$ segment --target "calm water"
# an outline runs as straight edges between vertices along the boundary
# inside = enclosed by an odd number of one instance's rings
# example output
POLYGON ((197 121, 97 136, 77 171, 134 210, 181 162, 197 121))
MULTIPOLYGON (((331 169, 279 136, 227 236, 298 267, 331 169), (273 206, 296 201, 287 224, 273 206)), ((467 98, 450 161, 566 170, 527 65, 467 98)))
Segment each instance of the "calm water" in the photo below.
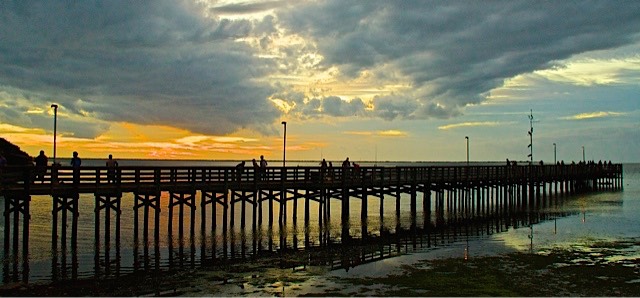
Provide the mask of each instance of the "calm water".
MULTIPOLYGON (((331 278, 350 277, 378 277, 400 272, 403 265, 415 264, 421 260, 456 257, 460 258, 493 255, 515 252, 542 252, 557 248, 583 248, 588 250, 592 244, 600 242, 604 243, 620 241, 640 244, 640 164, 624 164, 624 190, 619 192, 606 192, 577 196, 559 209, 570 214, 541 222, 530 227, 512 228, 502 232, 478 237, 471 236, 467 238, 461 237, 458 241, 447 246, 427 249, 378 262, 358 266, 349 270, 332 270, 326 277, 316 280, 314 284, 308 283, 292 295, 301 295, 308 291, 313 293, 312 288, 318 284, 331 283, 331 278)), ((616 257, 630 259, 640 259, 640 246, 633 246, 622 256, 616 257)))
MULTIPOLYGON (((480 234, 455 241, 450 246, 414 253, 404 257, 353 268, 348 274, 374 274, 378 272, 385 272, 395 264, 410 262, 414 259, 442 255, 462 254, 477 255, 500 253, 506 251, 534 250, 558 246, 582 245, 590 241, 640 238, 640 174, 640 164, 624 164, 624 191, 591 194, 578 197, 550 212, 563 212, 568 215, 545 221, 532 227, 512 228, 500 233, 480 234)), ((30 268, 29 281, 51 280, 53 273, 51 243, 52 202, 50 196, 33 196, 31 201, 30 268)), ((78 252, 78 277, 94 276, 96 271, 94 267, 95 244, 94 239, 94 197, 90 194, 81 194, 80 205, 78 252)), ((122 202, 120 251, 121 255, 120 270, 126 273, 134 270, 133 249, 133 194, 124 193, 122 202)), ((273 250, 284 245, 291 247, 296 239, 304 239, 299 230, 303 224, 304 200, 298 200, 298 227, 292 226, 294 209, 292 201, 287 204, 287 223, 284 243, 279 240, 280 231, 277 222, 277 208, 274 204, 273 250)), ((200 236, 199 207, 200 193, 197 193, 196 206, 195 240, 189 239, 188 231, 182 243, 192 243, 198 248, 194 250, 195 260, 199 260, 200 244, 204 241, 208 250, 207 254, 213 253, 210 248, 212 242, 217 243, 215 254, 222 255, 222 211, 217 209, 217 232, 202 240, 200 236)), ((178 239, 169 239, 167 233, 168 209, 168 193, 163 193, 161 200, 159 255, 161 266, 168 267, 169 246, 180 247, 178 239)), ((233 166, 237 162, 185 161, 147 161, 125 160, 119 164, 132 166, 152 165, 208 166, 212 165, 233 166)), ((247 231, 240 230, 240 206, 236 205, 235 220, 236 226, 230 238, 238 241, 251 239, 251 207, 247 205, 247 231)), ((370 198, 368 206, 369 214, 368 231, 372 234, 379 234, 379 199, 370 198)), ((358 237, 361 233, 360 216, 360 200, 351 200, 351 235, 358 237)), ((385 219, 384 226, 391 231, 395 231, 395 200, 389 198, 384 200, 385 219)), ((330 229, 330 237, 340 237, 340 203, 333 199, 330 229)), ((311 243, 317 243, 319 239, 317 203, 311 201, 311 243)), ((268 247, 267 227, 268 209, 263 205, 263 225, 259 230, 261 247, 268 247)), ((410 226, 409 200, 404 197, 401 201, 401 226, 405 228, 410 226)), ((287 166, 316 166, 317 162, 287 162, 287 166)), ((85 160, 84 165, 103 165, 104 160, 85 160)), ((377 165, 425 165, 424 163, 382 163, 377 165)), ((185 227, 189 227, 189 212, 185 212, 185 227)), ((227 248, 233 251, 237 244, 227 243, 227 248)), ((175 232, 179 222, 175 215, 173 227, 175 232)), ((4 221, 0 221, 0 230, 4 230, 4 221)), ((427 165, 441 165, 446 163, 428 163, 427 165)), ((113 239, 111 255, 115 254, 113 239)), ((4 204, 0 204, 0 210, 4 211, 4 204)), ((3 231, 0 231, 0 238, 4 237, 3 231)), ((337 271, 333 274, 340 275, 342 271, 337 271)), ((372 165, 363 162, 363 166, 372 165)), ((423 222, 419 216, 418 223, 423 222)))

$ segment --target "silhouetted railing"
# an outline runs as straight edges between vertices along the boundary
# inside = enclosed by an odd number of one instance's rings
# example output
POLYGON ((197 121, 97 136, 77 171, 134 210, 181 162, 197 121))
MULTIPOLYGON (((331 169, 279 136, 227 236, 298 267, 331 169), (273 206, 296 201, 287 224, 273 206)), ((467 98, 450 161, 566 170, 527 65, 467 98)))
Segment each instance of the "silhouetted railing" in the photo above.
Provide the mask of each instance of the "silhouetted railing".
POLYGON ((622 164, 603 165, 534 165, 512 166, 440 166, 394 167, 329 168, 311 167, 268 167, 264 173, 258 169, 246 168, 240 172, 234 167, 125 166, 112 169, 105 167, 81 167, 77 169, 66 166, 48 167, 40 172, 34 167, 21 167, 11 166, 5 167, 0 175, 0 191, 17 191, 26 189, 27 184, 32 184, 28 188, 30 194, 47 194, 58 188, 76 187, 79 192, 89 193, 101 188, 119 188, 123 191, 130 191, 143 187, 157 187, 161 189, 174 186, 192 186, 196 188, 210 186, 237 185, 242 184, 248 186, 252 183, 257 186, 268 187, 280 184, 298 184, 302 186, 309 184, 339 185, 344 183, 351 184, 367 184, 380 185, 415 183, 460 183, 502 181, 517 181, 528 180, 535 181, 590 180, 616 177, 621 174, 622 164))

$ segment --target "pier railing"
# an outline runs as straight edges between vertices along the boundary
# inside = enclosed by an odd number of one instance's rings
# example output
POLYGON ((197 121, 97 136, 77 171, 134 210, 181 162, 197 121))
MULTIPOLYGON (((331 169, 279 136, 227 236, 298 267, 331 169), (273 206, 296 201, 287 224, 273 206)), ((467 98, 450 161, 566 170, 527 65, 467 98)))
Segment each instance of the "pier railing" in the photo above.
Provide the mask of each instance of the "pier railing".
POLYGON ((116 187, 124 191, 130 191, 143 187, 169 188, 174 186, 213 187, 227 187, 252 184, 257 187, 270 187, 284 184, 288 185, 325 184, 325 185, 358 184, 371 185, 441 183, 447 184, 468 183, 492 183, 498 181, 530 181, 591 180, 616 177, 622 173, 622 164, 572 164, 571 165, 471 166, 418 166, 339 168, 301 167, 269 167, 263 173, 260 169, 248 168, 242 170, 232 167, 204 166, 200 167, 160 166, 124 166, 115 168, 99 167, 86 167, 74 168, 66 166, 51 166, 41 169, 31 166, 24 167, 6 166, 0 175, 0 191, 13 191, 26 190, 31 194, 48 194, 54 189, 74 187, 80 192, 94 192, 98 189, 116 187))

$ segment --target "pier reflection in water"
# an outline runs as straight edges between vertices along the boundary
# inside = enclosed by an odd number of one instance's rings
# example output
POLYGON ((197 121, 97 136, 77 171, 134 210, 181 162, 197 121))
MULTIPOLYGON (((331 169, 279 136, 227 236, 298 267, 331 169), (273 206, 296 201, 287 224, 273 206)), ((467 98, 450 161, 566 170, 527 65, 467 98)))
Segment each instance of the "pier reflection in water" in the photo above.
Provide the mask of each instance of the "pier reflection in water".
MULTIPOLYGON (((201 217, 191 212, 180 212, 181 217, 171 217, 169 207, 170 195, 163 192, 159 199, 159 214, 143 208, 135 212, 133 195, 124 193, 118 211, 107 212, 101 217, 96 212, 95 197, 82 193, 78 202, 77 243, 73 244, 62 232, 70 227, 61 227, 61 245, 52 245, 52 205, 50 196, 31 196, 30 253, 27 259, 8 250, 4 251, 3 282, 70 279, 90 277, 104 278, 121 276, 128 273, 140 271, 153 272, 162 270, 222 265, 231 262, 241 262, 265 256, 284 256, 278 266, 326 265, 333 269, 348 268, 410 251, 441 246, 482 235, 488 235, 568 215, 573 212, 562 212, 562 206, 571 196, 551 195, 548 200, 532 209, 526 204, 499 204, 499 195, 487 204, 475 206, 470 195, 463 190, 434 192, 429 203, 418 199, 417 204, 432 204, 437 207, 426 216, 412 214, 408 195, 402 194, 399 200, 393 197, 367 201, 368 218, 361 218, 362 204, 351 204, 350 235, 348 242, 341 239, 341 219, 337 217, 320 221, 322 214, 311 212, 308 226, 301 225, 294 218, 296 214, 304 214, 305 201, 296 204, 289 200, 285 209, 288 216, 271 226, 262 218, 277 217, 281 211, 276 208, 257 208, 262 216, 252 214, 252 208, 243 209, 246 202, 240 203, 225 224, 223 212, 218 208, 206 226, 202 224, 201 217), (244 219, 251 219, 248 226, 244 219), (231 222, 242 223, 235 226, 231 222)), ((332 199, 329 208, 340 214, 341 202, 332 199)), ((482 190, 490 197, 499 193, 488 188, 482 190)), ((320 210, 317 202, 310 201, 310 210, 320 210)))

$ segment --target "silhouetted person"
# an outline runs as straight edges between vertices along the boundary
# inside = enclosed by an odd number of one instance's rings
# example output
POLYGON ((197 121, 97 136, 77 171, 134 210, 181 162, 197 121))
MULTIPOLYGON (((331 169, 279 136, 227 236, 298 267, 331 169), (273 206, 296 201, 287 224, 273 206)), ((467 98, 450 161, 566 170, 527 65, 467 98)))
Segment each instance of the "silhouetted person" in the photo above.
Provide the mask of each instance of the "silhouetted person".
POLYGON ((48 159, 43 150, 41 150, 38 156, 34 159, 35 163, 36 179, 41 180, 39 181, 44 182, 44 177, 46 172, 46 168, 48 164, 48 159))
POLYGON ((242 175, 244 171, 245 163, 245 161, 241 161, 243 162, 238 163, 235 168, 236 172, 236 180, 239 181, 241 180, 242 175))
POLYGON ((356 174, 357 175, 359 174, 360 170, 360 165, 354 162, 352 163, 354 171, 356 174))
POLYGON ((342 166, 344 168, 349 168, 350 164, 349 157, 348 157, 343 161, 342 166))
POLYGON ((321 162, 320 163, 321 168, 327 168, 327 163, 325 159, 323 158, 321 162))
POLYGON ((253 159, 252 160, 252 164, 254 172, 254 175, 256 180, 260 180, 261 179, 260 170, 260 166, 256 160, 255 158, 253 159))
POLYGON ((342 165, 342 171, 343 179, 345 179, 349 177, 349 170, 350 164, 348 156, 343 162, 342 165))
POLYGON ((82 163, 80 156, 79 158, 78 153, 79 152, 75 151, 73 152, 73 156, 70 162, 70 165, 75 168, 77 168, 81 166, 81 161, 82 163))
POLYGON ((78 155, 78 153, 79 152, 75 151, 73 152, 73 156, 70 162, 70 164, 74 169, 74 175, 73 173, 74 180, 74 184, 78 184, 79 182, 79 169, 81 165, 81 160, 78 155))
POLYGON ((321 178, 323 181, 326 177, 327 163, 325 159, 323 158, 321 162, 320 161, 320 166, 321 178))
POLYGON ((268 164, 266 160, 265 160, 263 155, 261 155, 260 160, 260 171, 263 178, 264 179, 266 179, 266 169, 268 164))
POLYGON ((116 169, 118 166, 118 161, 114 160, 112 155, 110 153, 106 162, 108 177, 108 182, 111 183, 115 183, 116 181, 116 169))

